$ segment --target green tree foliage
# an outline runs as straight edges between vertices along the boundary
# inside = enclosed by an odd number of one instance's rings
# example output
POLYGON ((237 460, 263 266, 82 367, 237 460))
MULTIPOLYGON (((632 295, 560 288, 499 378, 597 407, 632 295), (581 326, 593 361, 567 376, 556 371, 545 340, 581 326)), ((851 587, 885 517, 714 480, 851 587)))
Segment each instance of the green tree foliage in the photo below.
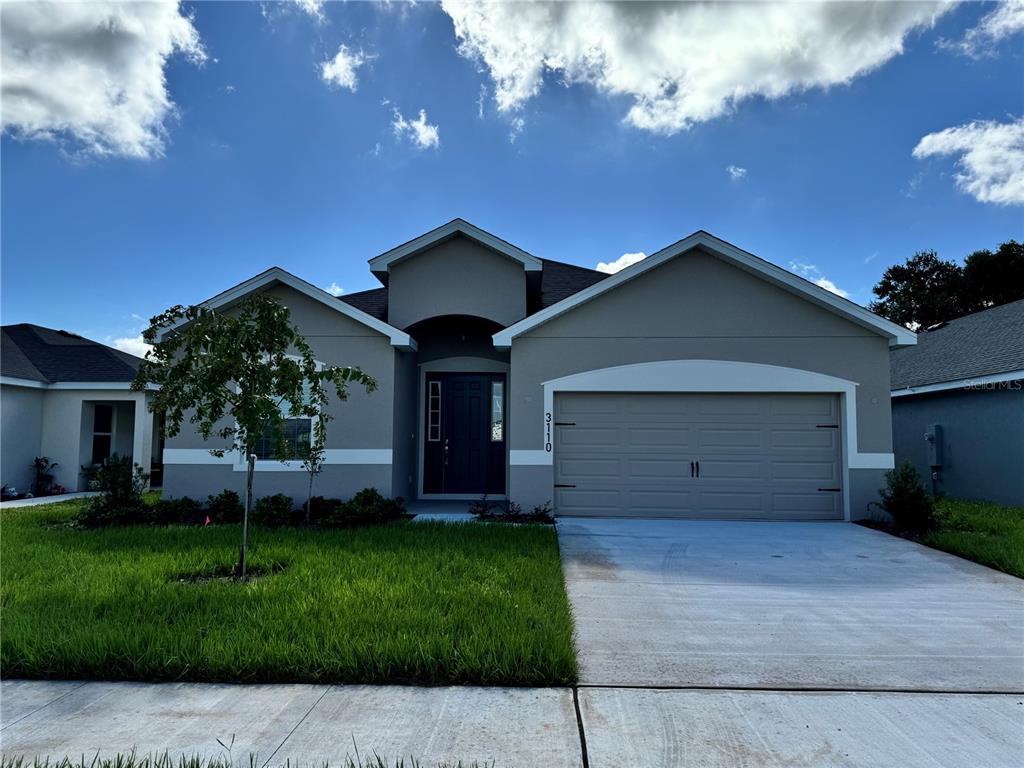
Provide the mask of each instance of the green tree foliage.
POLYGON ((925 328, 940 322, 960 316, 967 311, 963 301, 964 285, 962 270, 956 263, 940 259, 935 251, 922 251, 917 253, 904 264, 890 266, 873 290, 878 299, 869 305, 870 310, 890 320, 912 329, 925 328))
POLYGON ((1024 244, 1011 240, 1000 245, 996 251, 982 250, 974 252, 966 258, 963 270, 968 301, 974 311, 1007 303, 1024 298, 1024 244))
POLYGON ((311 418, 313 425, 312 446, 321 448, 325 445, 329 395, 331 390, 339 400, 347 399, 349 385, 361 385, 368 393, 376 389, 376 381, 358 368, 349 366, 327 366, 318 364, 307 342, 291 322, 289 310, 271 297, 254 294, 225 313, 203 306, 176 306, 153 318, 142 337, 153 347, 140 367, 132 388, 140 389, 156 385, 150 406, 154 412, 164 412, 166 435, 177 436, 186 417, 204 439, 218 438, 223 446, 210 450, 217 456, 236 450, 249 458, 240 571, 244 579, 249 511, 252 507, 253 456, 257 442, 268 429, 273 436, 275 455, 282 461, 290 457, 283 427, 285 418, 311 418))
POLYGON ((871 311, 912 329, 921 329, 974 312, 1024 298, 1024 245, 1010 239, 995 250, 979 250, 967 256, 963 268, 957 263, 940 259, 935 251, 920 251, 904 263, 890 266, 872 292, 879 298, 868 306, 871 311))

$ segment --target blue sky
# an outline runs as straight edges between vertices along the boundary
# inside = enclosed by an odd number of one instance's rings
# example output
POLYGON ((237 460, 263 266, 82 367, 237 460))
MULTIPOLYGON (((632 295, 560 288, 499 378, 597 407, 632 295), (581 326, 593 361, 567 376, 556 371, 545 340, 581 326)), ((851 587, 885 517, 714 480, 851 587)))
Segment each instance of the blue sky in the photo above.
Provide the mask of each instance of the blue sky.
MULTIPOLYGON (((91 113, 93 102, 64 104, 56 117, 5 96, 2 177, 2 320, 60 327, 108 342, 136 337, 146 318, 175 303, 195 303, 276 264, 322 287, 337 285, 350 292, 377 286, 365 260, 459 215, 537 255, 592 267, 630 253, 649 253, 702 228, 774 262, 826 281, 865 304, 884 268, 925 248, 951 259, 1023 235, 1022 39, 1008 6, 965 4, 918 23, 880 13, 854 23, 830 16, 799 33, 814 51, 777 70, 745 49, 743 34, 731 32, 720 62, 707 69, 693 68, 706 51, 655 53, 667 23, 653 12, 636 17, 636 34, 650 24, 649 39, 617 39, 618 27, 598 14, 591 25, 571 16, 556 20, 602 55, 574 64, 571 35, 542 32, 554 22, 520 17, 485 18, 487 8, 309 3, 307 9, 273 4, 195 3, 173 10, 176 35, 190 22, 196 38, 171 50, 164 39, 134 65, 108 64, 139 96, 143 139, 136 141, 139 118, 91 113), (332 82, 321 69, 342 47, 341 68, 332 82), (682 78, 651 98, 648 79, 682 78), (1001 11, 1005 25, 986 32, 1001 11), (550 67, 529 69, 545 55, 550 67)), ((41 84, 55 67, 54 83, 73 69, 69 60, 4 62, 5 68, 41 84)), ((6 8, 4 35, 47 36, 48 19, 13 19, 6 8)), ((711 22, 744 30, 743 20, 731 16, 711 22)), ((91 82, 63 90, 88 95, 91 82)), ((75 20, 84 35, 94 18, 75 20)))

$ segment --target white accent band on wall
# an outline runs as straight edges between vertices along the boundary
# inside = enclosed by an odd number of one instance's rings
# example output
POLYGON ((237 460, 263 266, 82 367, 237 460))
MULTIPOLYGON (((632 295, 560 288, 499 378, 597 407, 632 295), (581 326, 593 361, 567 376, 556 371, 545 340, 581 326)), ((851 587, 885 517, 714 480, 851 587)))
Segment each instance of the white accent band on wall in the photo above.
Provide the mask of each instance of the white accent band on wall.
POLYGON ((551 455, 543 450, 509 450, 509 462, 511 466, 546 466, 551 465, 551 455))
MULTIPOLYGON (((323 465, 390 465, 392 461, 392 449, 326 449, 323 465)), ((228 453, 222 457, 214 456, 206 449, 185 449, 165 448, 163 454, 163 464, 214 465, 219 464, 245 467, 236 453, 228 453)), ((302 471, 301 462, 257 461, 257 469, 261 471, 288 471, 293 470, 302 471)))

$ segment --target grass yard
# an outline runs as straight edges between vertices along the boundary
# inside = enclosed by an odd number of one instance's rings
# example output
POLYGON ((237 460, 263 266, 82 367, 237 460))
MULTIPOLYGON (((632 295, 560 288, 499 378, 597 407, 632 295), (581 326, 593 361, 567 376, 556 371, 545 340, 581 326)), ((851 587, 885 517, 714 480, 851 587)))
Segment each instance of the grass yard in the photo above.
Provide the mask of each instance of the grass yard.
POLYGON ((1 511, 0 661, 5 677, 272 682, 391 682, 541 685, 574 683, 577 675, 570 608, 565 592, 555 531, 550 527, 400 522, 385 527, 351 530, 251 529, 250 563, 268 574, 248 584, 216 579, 194 581, 187 576, 229 566, 237 559, 241 526, 75 529, 69 524, 81 501, 1 511))
POLYGON ((936 513, 939 523, 939 528, 922 536, 919 541, 928 546, 948 552, 1019 577, 1024 578, 1024 507, 1008 507, 992 503, 941 499, 936 502, 936 513))

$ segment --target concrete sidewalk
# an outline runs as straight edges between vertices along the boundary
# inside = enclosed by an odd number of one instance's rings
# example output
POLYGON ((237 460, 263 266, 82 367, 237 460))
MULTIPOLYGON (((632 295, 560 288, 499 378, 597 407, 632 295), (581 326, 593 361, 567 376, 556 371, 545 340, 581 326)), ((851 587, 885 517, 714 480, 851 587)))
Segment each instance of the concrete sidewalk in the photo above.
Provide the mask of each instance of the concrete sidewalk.
MULTIPOLYGON (((358 749, 362 757, 415 758, 425 768, 445 763, 492 765, 499 768, 576 768, 585 765, 572 689, 375 686, 168 684, 26 681, 4 681, 0 686, 0 750, 6 757, 87 757, 119 753, 229 756, 216 740, 234 744, 229 757, 240 766, 256 765, 339 766, 358 749)), ((999 694, 931 694, 677 690, 583 687, 578 694, 590 768, 755 768, 770 766, 896 768, 1018 768, 1024 751, 1024 696, 999 694)))
POLYGON ((0 502, 0 509, 7 509, 37 506, 55 504, 94 497, 99 495, 99 492, 86 491, 82 492, 74 492, 50 496, 36 497, 0 502))

